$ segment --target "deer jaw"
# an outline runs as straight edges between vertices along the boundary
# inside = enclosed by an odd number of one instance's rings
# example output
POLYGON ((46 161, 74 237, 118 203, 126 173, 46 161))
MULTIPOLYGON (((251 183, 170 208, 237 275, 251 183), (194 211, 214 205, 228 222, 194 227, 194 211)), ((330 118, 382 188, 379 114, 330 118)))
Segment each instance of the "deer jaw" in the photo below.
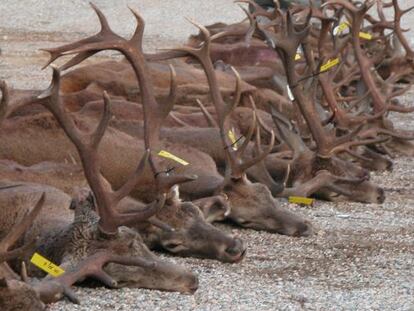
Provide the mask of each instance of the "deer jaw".
MULTIPOLYGON (((168 199, 165 205, 157 214, 157 218, 174 229, 172 230, 164 230, 149 224, 136 224, 133 228, 138 231, 143 238, 144 242, 152 249, 161 249, 180 256, 186 256, 215 259, 224 262, 238 262, 243 259, 246 251, 245 247, 240 239, 231 237, 207 222, 199 208, 191 202, 182 202, 179 198, 178 185, 172 189, 178 189, 172 192, 172 196, 168 199)), ((136 205, 137 202, 129 198, 121 202, 120 209, 127 210, 129 205, 136 205)))

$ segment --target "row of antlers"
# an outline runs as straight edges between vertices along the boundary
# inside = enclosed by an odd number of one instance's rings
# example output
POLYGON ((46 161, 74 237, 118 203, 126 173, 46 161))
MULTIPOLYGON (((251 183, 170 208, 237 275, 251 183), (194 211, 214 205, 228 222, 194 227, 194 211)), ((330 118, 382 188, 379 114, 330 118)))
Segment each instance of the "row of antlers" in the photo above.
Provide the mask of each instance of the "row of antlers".
MULTIPOLYGON (((414 52, 405 38, 401 18, 413 8, 402 10, 397 0, 387 3, 380 0, 357 1, 335 0, 323 1, 322 7, 294 5, 282 12, 276 0, 274 11, 266 11, 251 0, 238 0, 250 6, 250 11, 243 9, 248 19, 232 25, 218 24, 206 27, 190 21, 201 31, 184 46, 153 54, 145 54, 143 50, 144 21, 137 11, 130 9, 138 24, 133 36, 127 40, 112 31, 103 13, 92 3, 102 29, 95 35, 70 44, 45 50, 51 54, 47 66, 67 55, 72 57, 58 68, 54 66, 51 85, 47 90, 25 99, 24 104, 11 104, 12 97, 5 83, 1 81, 0 125, 17 118, 21 110, 33 104, 40 105, 52 114, 75 147, 92 195, 75 209, 75 215, 95 213, 99 216, 94 230, 97 244, 73 266, 57 278, 46 277, 38 282, 28 276, 24 266, 20 278, 7 263, 27 255, 39 241, 25 241, 23 246, 12 249, 38 216, 45 200, 45 193, 22 220, 13 227, 0 243, 0 281, 9 292, 27 290, 39 299, 30 305, 33 310, 44 309, 43 303, 55 302, 65 296, 75 302, 79 302, 70 286, 91 276, 109 287, 118 287, 117 281, 105 268, 110 263, 155 270, 157 263, 114 246, 122 244, 121 227, 133 227, 139 224, 149 224, 166 233, 180 230, 161 216, 172 205, 184 210, 191 200, 208 220, 211 215, 211 207, 218 204, 224 206, 222 217, 244 227, 296 236, 312 235, 313 228, 309 221, 279 207, 274 197, 315 197, 334 201, 343 199, 371 203, 382 203, 385 199, 385 191, 369 180, 369 170, 391 169, 394 154, 413 155, 414 148, 408 141, 414 139, 413 133, 395 129, 389 117, 390 112, 411 113, 413 108, 403 106, 396 98, 409 90, 414 81, 414 52), (117 64, 132 71, 139 86, 139 105, 121 102, 122 109, 131 115, 139 111, 137 119, 120 118, 118 100, 126 97, 119 90, 109 89, 103 92, 102 112, 96 123, 79 115, 92 100, 89 96, 77 97, 78 112, 70 112, 66 94, 62 94, 62 85, 70 85, 77 73, 84 75, 81 67, 61 77, 64 72, 103 50, 116 50, 124 56, 129 65, 117 64), (112 176, 106 163, 108 155, 102 146, 109 132, 120 128, 119 123, 133 125, 143 120, 143 129, 131 134, 138 143, 140 156, 130 160, 135 168, 120 178, 112 176), (194 94, 180 88, 182 70, 200 70, 204 70, 210 94, 202 100, 193 101, 194 94), (189 147, 188 157, 196 150, 208 160, 170 168, 170 163, 156 155, 159 149, 181 143, 183 153, 189 147), (160 96, 151 73, 154 63, 161 64, 173 58, 184 58, 186 62, 170 61, 168 96, 160 96), (130 195, 144 203, 125 210, 119 207, 130 195), (223 95, 223 77, 230 77, 235 86, 231 92, 223 95), (388 21, 384 11, 393 8, 394 20, 388 21), (375 4, 378 18, 369 13, 375 4), (178 200, 178 185, 185 202, 178 200)), ((233 263, 239 261, 245 256, 245 248, 239 240, 232 239, 225 248, 233 263)), ((180 253, 181 244, 171 244, 165 249, 184 255, 190 254, 188 249, 180 253)), ((8 158, 7 151, 0 151, 0 157, 8 158)), ((114 161, 109 166, 122 165, 114 161)))

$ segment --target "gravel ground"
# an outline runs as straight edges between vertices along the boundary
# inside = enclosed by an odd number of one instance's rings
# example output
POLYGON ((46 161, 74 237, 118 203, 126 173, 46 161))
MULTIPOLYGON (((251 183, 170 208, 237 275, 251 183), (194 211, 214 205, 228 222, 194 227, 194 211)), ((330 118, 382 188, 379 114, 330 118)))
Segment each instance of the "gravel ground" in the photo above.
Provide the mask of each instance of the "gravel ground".
MULTIPOLYGON (((233 265, 207 260, 175 258, 163 255, 167 259, 190 267, 200 275, 200 289, 192 296, 137 289, 108 290, 104 289, 76 289, 83 305, 77 306, 63 301, 50 306, 48 310, 209 310, 414 310, 414 159, 401 157, 394 160, 395 164, 394 171, 374 174, 372 179, 387 190, 387 199, 384 204, 330 203, 318 201, 314 207, 308 208, 288 206, 310 218, 320 231, 312 238, 301 239, 219 225, 223 229, 241 237, 248 245, 248 255, 242 263, 233 265)), ((96 20, 88 6, 87 1, 73 0, 12 1, 2 0, 0 4, 0 46, 2 53, 0 60, 0 78, 8 80, 12 86, 22 88, 38 88, 47 86, 49 72, 40 70, 41 65, 45 63, 47 56, 37 50, 42 47, 50 47, 79 38, 98 30, 96 20)), ((188 1, 171 0, 167 1, 125 1, 95 0, 96 4, 104 10, 114 28, 123 35, 129 35, 133 28, 133 20, 126 8, 127 3, 141 11, 147 22, 146 48, 168 47, 184 41, 194 29, 182 17, 189 16, 204 24, 220 21, 238 21, 242 15, 230 0, 188 1)), ((402 128, 413 128, 413 116, 393 116, 396 126, 402 128)), ((403 98, 407 103, 412 104, 413 92, 403 98)), ((413 13, 405 23, 413 25, 414 19, 413 13)), ((281 205, 289 204, 281 200, 281 205)), ((107 54, 100 57, 112 56, 107 54)))

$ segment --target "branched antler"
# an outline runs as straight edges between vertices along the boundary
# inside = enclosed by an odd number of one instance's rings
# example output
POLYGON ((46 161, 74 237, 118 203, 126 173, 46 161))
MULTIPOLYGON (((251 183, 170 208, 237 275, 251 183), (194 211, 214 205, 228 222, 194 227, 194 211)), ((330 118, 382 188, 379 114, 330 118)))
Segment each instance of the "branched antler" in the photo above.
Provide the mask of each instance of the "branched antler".
POLYGON ((199 29, 203 37, 203 43, 199 48, 183 47, 173 49, 173 51, 178 51, 185 52, 192 56, 200 62, 206 74, 210 89, 213 104, 215 108, 218 119, 218 125, 220 132, 222 144, 226 154, 226 179, 224 183, 231 178, 241 178, 248 168, 263 160, 271 151, 273 147, 275 138, 273 131, 271 133, 271 142, 265 151, 260 152, 254 157, 247 160, 242 160, 242 156, 246 150, 248 144, 253 136, 254 132, 257 127, 256 122, 256 114, 253 112, 252 124, 251 124, 245 139, 241 146, 235 150, 229 146, 233 145, 228 136, 230 130, 226 120, 228 116, 239 103, 241 94, 241 79, 235 68, 232 69, 236 77, 236 88, 232 103, 226 105, 221 94, 218 83, 210 57, 210 47, 212 38, 207 28, 190 20, 191 23, 199 29))
POLYGON ((109 122, 111 117, 110 106, 110 99, 104 91, 104 113, 95 131, 89 134, 82 133, 76 126, 74 122, 63 109, 59 96, 60 72, 57 68, 53 68, 53 78, 50 87, 43 93, 39 97, 46 108, 51 111, 67 135, 77 148, 81 159, 86 178, 96 198, 98 212, 100 216, 99 227, 102 232, 108 234, 114 234, 117 230, 119 226, 131 224, 145 220, 155 214, 163 205, 165 201, 165 195, 159 195, 156 201, 149 205, 146 209, 124 214, 117 212, 116 207, 120 200, 130 193, 140 180, 143 171, 148 161, 150 150, 147 150, 138 165, 135 171, 122 186, 116 191, 112 191, 105 180, 100 171, 100 163, 98 155, 98 148, 109 122))
POLYGON ((67 271, 59 277, 52 279, 48 276, 39 283, 35 284, 35 289, 38 293, 42 301, 46 303, 50 303, 55 302, 63 296, 67 297, 74 303, 80 304, 80 302, 71 288, 72 285, 88 277, 93 278, 101 282, 110 288, 117 288, 117 282, 103 270, 104 266, 109 263, 115 263, 132 266, 139 266, 145 268, 150 268, 155 267, 155 262, 152 262, 141 257, 126 257, 113 254, 113 251, 106 251, 104 250, 86 258, 70 270, 67 271))

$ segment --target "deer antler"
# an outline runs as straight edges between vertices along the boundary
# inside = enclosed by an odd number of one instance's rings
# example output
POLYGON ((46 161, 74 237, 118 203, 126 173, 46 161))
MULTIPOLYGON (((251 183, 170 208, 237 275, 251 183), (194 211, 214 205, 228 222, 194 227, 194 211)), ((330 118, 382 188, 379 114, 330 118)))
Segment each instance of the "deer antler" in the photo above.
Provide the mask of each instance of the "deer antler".
MULTIPOLYGON (((76 42, 51 49, 45 49, 52 55, 48 64, 65 55, 75 54, 75 56, 61 67, 61 69, 67 69, 79 63, 98 52, 104 50, 116 50, 122 53, 130 63, 134 71, 139 84, 144 113, 144 136, 145 148, 148 150, 153 149, 159 140, 159 130, 163 121, 170 112, 175 101, 176 87, 174 68, 170 67, 171 71, 171 89, 167 104, 160 104, 156 101, 148 67, 146 63, 142 48, 142 42, 145 26, 145 22, 138 12, 130 8, 137 22, 136 29, 131 39, 127 40, 114 33, 111 29, 106 18, 100 10, 93 4, 91 4, 99 19, 101 26, 101 30, 98 34, 76 42)), ((159 190, 165 192, 171 188, 175 184, 194 180, 197 177, 193 175, 179 175, 157 174, 155 178, 159 190)), ((148 161, 154 174, 158 172, 152 159, 151 155, 148 155, 148 161)))
POLYGON ((101 251, 81 261, 77 266, 58 277, 53 279, 47 277, 39 283, 35 285, 35 289, 39 294, 42 301, 46 303, 50 303, 55 302, 60 299, 64 295, 70 299, 74 303, 80 304, 78 299, 70 287, 77 282, 86 278, 86 277, 90 277, 100 281, 105 285, 111 288, 117 287, 117 282, 110 277, 103 269, 104 266, 109 263, 114 263, 132 266, 139 266, 145 268, 150 268, 155 266, 155 263, 140 257, 128 257, 116 255, 108 251, 101 251))
POLYGON ((240 147, 235 150, 229 146, 233 145, 228 136, 229 130, 227 122, 227 117, 239 103, 241 94, 241 78, 237 72, 233 67, 232 69, 236 77, 236 90, 231 104, 225 104, 219 88, 217 78, 214 71, 214 67, 210 58, 210 47, 212 38, 207 28, 195 22, 190 20, 191 23, 199 29, 203 37, 203 43, 199 48, 183 47, 171 49, 174 51, 180 51, 185 52, 192 56, 200 62, 206 74, 209 85, 213 103, 216 111, 222 144, 226 154, 226 176, 224 185, 229 178, 241 178, 248 168, 263 160, 271 151, 273 147, 275 138, 273 131, 271 133, 271 142, 265 151, 259 152, 254 158, 244 161, 242 157, 251 139, 256 128, 256 115, 253 111, 252 123, 249 129, 245 140, 240 147))
POLYGON ((137 22, 137 26, 134 34, 131 39, 127 40, 114 33, 111 29, 106 18, 100 10, 94 4, 90 4, 100 20, 101 30, 98 34, 76 42, 59 47, 50 49, 45 49, 51 56, 48 65, 57 59, 65 55, 76 54, 73 58, 64 64, 61 68, 63 70, 67 69, 79 63, 100 51, 105 50, 116 50, 122 53, 130 63, 135 73, 140 86, 142 101, 144 109, 144 123, 145 131, 149 134, 145 138, 145 146, 149 150, 150 140, 157 141, 158 132, 162 121, 172 108, 172 105, 160 105, 156 102, 152 83, 150 83, 149 73, 142 49, 142 42, 145 25, 145 22, 138 12, 130 8, 137 22))
POLYGON ((110 234, 114 234, 120 225, 126 225, 142 221, 152 216, 164 205, 165 199, 165 195, 159 195, 157 199, 144 210, 122 214, 117 212, 115 208, 119 201, 131 192, 137 184, 146 165, 151 151, 147 150, 138 165, 136 170, 120 188, 116 191, 112 191, 105 180, 100 171, 100 163, 97 150, 106 130, 111 116, 110 109, 110 99, 104 91, 104 113, 97 127, 93 133, 89 134, 81 133, 76 127, 74 122, 64 111, 61 105, 59 96, 60 72, 57 68, 53 68, 53 78, 50 87, 43 93, 39 97, 39 99, 47 99, 41 102, 55 117, 67 135, 76 147, 81 158, 85 176, 96 198, 98 212, 100 216, 99 227, 102 233, 110 234))

